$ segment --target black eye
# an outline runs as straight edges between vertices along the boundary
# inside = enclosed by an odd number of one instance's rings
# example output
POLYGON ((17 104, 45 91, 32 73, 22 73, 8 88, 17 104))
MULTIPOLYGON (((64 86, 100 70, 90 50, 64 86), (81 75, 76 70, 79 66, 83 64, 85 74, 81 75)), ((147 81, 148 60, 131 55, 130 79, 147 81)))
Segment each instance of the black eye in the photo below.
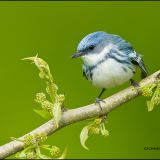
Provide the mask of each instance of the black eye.
POLYGON ((91 50, 93 50, 95 46, 94 45, 90 45, 89 48, 91 50))

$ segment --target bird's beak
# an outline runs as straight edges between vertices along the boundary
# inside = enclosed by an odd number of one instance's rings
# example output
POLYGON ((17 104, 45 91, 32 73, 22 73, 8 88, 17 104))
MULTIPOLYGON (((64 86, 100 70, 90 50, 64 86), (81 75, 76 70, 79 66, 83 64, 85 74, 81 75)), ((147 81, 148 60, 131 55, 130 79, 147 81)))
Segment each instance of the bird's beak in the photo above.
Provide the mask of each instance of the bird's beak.
POLYGON ((86 54, 85 52, 78 52, 78 51, 72 55, 71 58, 77 58, 82 56, 86 54))

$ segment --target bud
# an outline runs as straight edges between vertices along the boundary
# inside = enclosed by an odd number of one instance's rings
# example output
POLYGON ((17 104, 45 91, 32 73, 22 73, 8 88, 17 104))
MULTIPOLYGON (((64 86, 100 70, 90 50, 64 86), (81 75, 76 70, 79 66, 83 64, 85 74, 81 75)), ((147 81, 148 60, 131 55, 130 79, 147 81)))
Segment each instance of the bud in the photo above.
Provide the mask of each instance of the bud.
POLYGON ((108 130, 104 130, 103 133, 104 136, 109 136, 109 131, 108 130))
POLYGON ((41 135, 41 142, 45 142, 47 140, 47 136, 45 132, 42 132, 41 135))
POLYGON ((96 127, 92 126, 91 128, 90 126, 89 133, 92 134, 98 135, 100 130, 98 129, 100 128, 96 127))
POLYGON ((63 94, 59 94, 58 97, 58 101, 62 106, 65 100, 65 96, 63 94))
POLYGON ((52 146, 50 152, 52 156, 57 157, 60 155, 60 151, 59 147, 55 146, 52 146))
POLYGON ((152 84, 141 88, 142 94, 143 96, 147 97, 151 97, 153 93, 153 91, 152 91, 156 86, 156 84, 152 84))
POLYGON ((39 103, 46 101, 46 95, 42 92, 38 93, 36 95, 36 101, 39 103))
POLYGON ((36 143, 40 144, 39 143, 46 141, 47 137, 46 133, 42 132, 44 133, 39 134, 35 134, 34 137, 34 138, 36 142, 36 143))
POLYGON ((35 138, 31 135, 30 134, 24 137, 24 141, 25 147, 27 147, 31 145, 36 143, 36 142, 35 138))
POLYGON ((53 104, 50 102, 46 100, 46 102, 45 100, 42 104, 42 108, 43 108, 49 111, 52 111, 53 107, 53 104))
POLYGON ((33 152, 28 152, 26 155, 26 159, 35 159, 35 156, 33 152))
POLYGON ((95 124, 98 125, 102 122, 102 119, 100 118, 98 118, 94 120, 95 124))
POLYGON ((30 60, 34 62, 34 63, 40 71, 39 75, 41 79, 49 80, 53 81, 52 75, 51 75, 49 67, 47 63, 42 59, 37 56, 39 55, 34 56, 36 57, 30 57, 22 59, 25 60, 30 60))
POLYGON ((159 84, 158 84, 155 92, 152 98, 152 102, 153 101, 155 105, 159 105, 160 103, 160 81, 159 84))
POLYGON ((153 93, 151 89, 147 87, 143 87, 145 88, 142 88, 142 95, 146 97, 151 97, 153 93))
POLYGON ((15 156, 16 159, 26 159, 26 153, 22 151, 23 152, 18 152, 15 156))

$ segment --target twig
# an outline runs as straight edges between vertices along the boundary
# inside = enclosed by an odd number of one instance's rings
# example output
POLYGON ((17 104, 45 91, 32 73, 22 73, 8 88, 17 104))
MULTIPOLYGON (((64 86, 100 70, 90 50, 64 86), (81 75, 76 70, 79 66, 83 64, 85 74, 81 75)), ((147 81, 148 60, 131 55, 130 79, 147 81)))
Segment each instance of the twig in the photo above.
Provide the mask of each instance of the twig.
MULTIPOLYGON (((46 133, 46 135, 50 135, 52 134, 61 128, 62 128, 73 123, 102 115, 103 115, 110 112, 114 109, 118 107, 122 104, 127 102, 140 95, 141 95, 141 91, 140 88, 136 89, 132 86, 129 87, 103 100, 107 103, 102 103, 102 111, 98 105, 92 104, 74 109, 71 109, 63 113, 62 117, 59 123, 59 127, 57 129, 56 125, 53 120, 50 120, 44 124, 23 136, 18 139, 23 140, 26 135, 31 134, 29 135, 37 134, 46 133)), ((0 147, 0 159, 3 159, 14 154, 15 153, 24 149, 24 143, 16 140, 14 140, 0 147)), ((149 84, 157 83, 160 78, 160 71, 158 71, 143 80, 139 83, 141 87, 146 86, 149 84)))

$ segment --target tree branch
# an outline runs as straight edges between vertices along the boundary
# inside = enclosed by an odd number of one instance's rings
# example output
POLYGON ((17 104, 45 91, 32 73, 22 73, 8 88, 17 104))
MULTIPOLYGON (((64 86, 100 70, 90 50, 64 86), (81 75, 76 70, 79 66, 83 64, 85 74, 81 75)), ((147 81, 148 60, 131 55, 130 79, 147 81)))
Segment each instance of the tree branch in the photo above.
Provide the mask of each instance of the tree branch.
MULTIPOLYGON (((44 124, 23 136, 18 139, 23 140, 24 140, 24 137, 29 134, 32 135, 37 134, 46 133, 46 135, 50 135, 52 134, 61 128, 62 128, 73 123, 95 117, 106 114, 110 112, 122 104, 127 102, 140 95, 141 95, 141 91, 139 87, 139 89, 137 89, 132 86, 129 87, 119 92, 105 99, 104 98, 105 103, 102 103, 101 108, 102 106, 102 111, 98 105, 92 104, 74 109, 71 109, 63 113, 62 117, 59 123, 59 127, 57 128, 53 120, 50 120, 44 124)), ((14 140, 0 147, 0 159, 6 158, 7 157, 15 153, 24 149, 24 143, 16 140, 14 140)), ((139 83, 140 87, 143 87, 148 85, 149 84, 157 83, 160 78, 160 70, 153 74, 143 80, 139 83)))

